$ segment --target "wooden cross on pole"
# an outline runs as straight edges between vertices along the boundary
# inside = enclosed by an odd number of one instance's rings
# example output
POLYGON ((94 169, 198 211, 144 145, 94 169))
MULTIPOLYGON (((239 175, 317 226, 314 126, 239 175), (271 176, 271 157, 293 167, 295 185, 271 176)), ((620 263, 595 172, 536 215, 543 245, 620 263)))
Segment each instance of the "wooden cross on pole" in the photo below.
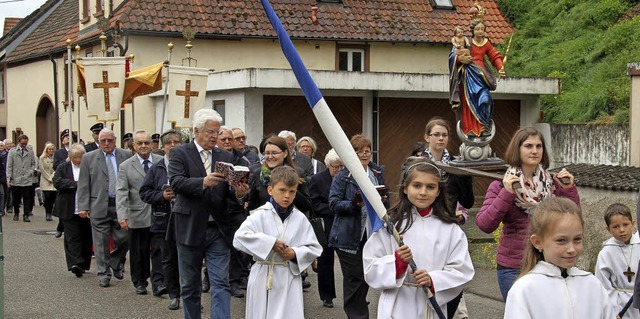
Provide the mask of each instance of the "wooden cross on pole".
POLYGON ((103 89, 104 94, 105 108, 105 112, 110 112, 110 104, 109 89, 112 88, 118 88, 120 83, 116 82, 109 82, 108 79, 108 71, 104 70, 106 71, 102 71, 102 82, 94 83, 93 84, 93 88, 96 89, 103 89))
POLYGON ((199 93, 198 91, 191 91, 191 80, 186 80, 185 83, 185 90, 176 90, 176 95, 180 96, 184 96, 185 99, 184 104, 184 118, 190 118, 190 98, 192 97, 196 97, 200 94, 199 93))
POLYGON ((630 283, 632 282, 632 279, 635 274, 631 269, 629 265, 627 271, 623 272, 624 275, 627 276, 629 284, 630 283))

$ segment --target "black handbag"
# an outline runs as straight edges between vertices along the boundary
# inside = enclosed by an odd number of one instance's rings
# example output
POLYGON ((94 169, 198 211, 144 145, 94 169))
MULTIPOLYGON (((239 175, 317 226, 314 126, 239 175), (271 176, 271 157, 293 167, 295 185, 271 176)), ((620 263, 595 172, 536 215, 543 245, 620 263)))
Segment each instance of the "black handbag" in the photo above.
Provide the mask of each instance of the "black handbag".
POLYGON ((309 220, 318 241, 321 245, 321 246, 326 247, 328 243, 326 233, 325 235, 324 221, 322 217, 318 217, 313 211, 311 213, 310 211, 310 216, 309 220))

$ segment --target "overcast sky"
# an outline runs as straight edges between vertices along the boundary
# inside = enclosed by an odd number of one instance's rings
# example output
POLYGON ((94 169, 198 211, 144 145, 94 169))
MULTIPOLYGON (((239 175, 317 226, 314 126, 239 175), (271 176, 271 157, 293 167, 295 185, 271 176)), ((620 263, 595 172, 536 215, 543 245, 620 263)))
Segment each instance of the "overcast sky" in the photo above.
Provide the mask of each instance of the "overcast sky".
POLYGON ((5 17, 11 17, 24 18, 39 7, 47 1, 45 0, 0 0, 0 37, 4 29, 4 21, 5 17))

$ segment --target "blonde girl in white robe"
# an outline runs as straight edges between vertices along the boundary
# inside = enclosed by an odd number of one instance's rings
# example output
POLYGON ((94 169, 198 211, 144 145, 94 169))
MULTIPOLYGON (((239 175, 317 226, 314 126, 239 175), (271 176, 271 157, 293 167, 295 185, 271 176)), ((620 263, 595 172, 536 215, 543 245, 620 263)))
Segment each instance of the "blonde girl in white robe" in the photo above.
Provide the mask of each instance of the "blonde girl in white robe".
POLYGON ((245 318, 258 319, 304 318, 304 308, 301 273, 305 269, 321 254, 322 249, 306 216, 292 205, 297 189, 299 178, 295 170, 288 166, 280 166, 272 171, 270 183, 267 189, 271 197, 267 203, 252 212, 235 233, 233 244, 235 248, 253 256, 255 262, 251 269, 248 281, 245 318))
MULTIPOLYGON (((638 270, 638 266, 640 259, 640 238, 637 232, 633 234, 634 226, 631 210, 625 205, 617 203, 611 205, 605 210, 604 219, 606 224, 606 228, 613 237, 604 242, 596 263, 595 275, 601 282, 607 292, 615 312, 619 313, 633 295, 634 286, 638 270)), ((640 319, 640 310, 630 307, 622 318, 640 319)))
POLYGON ((579 207, 571 200, 560 197, 554 197, 545 200, 535 207, 530 218, 530 237, 525 252, 520 279, 516 280, 508 294, 504 315, 504 319, 547 319, 552 318, 575 319, 612 319, 616 317, 603 286, 594 275, 576 268, 575 264, 583 249, 583 232, 584 224, 579 207))
POLYGON ((437 318, 435 312, 429 303, 423 287, 429 287, 435 294, 438 303, 443 312, 447 313, 446 304, 460 294, 465 283, 469 282, 474 276, 474 271, 468 250, 467 238, 447 209, 444 187, 440 172, 427 158, 409 157, 405 163, 399 191, 400 199, 389 211, 389 215, 396 228, 403 237, 404 245, 400 247, 384 227, 375 232, 364 246, 363 257, 365 280, 372 288, 382 290, 378 305, 378 318, 399 318, 403 319, 420 318, 437 318), (419 269, 413 273, 408 265, 412 257, 419 269))

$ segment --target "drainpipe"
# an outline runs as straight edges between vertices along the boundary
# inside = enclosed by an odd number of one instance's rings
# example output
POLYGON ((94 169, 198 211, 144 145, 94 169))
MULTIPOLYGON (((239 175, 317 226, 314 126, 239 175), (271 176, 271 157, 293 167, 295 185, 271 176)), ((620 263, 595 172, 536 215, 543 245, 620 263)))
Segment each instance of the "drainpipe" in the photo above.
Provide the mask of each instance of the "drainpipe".
POLYGON ((371 138, 372 142, 372 150, 373 156, 372 160, 379 165, 379 154, 378 150, 379 140, 379 102, 378 91, 376 90, 372 92, 372 134, 371 138))
MULTIPOLYGON (((53 66, 53 74, 54 96, 54 105, 56 112, 56 119, 55 124, 57 135, 60 130, 59 129, 59 110, 58 105, 59 101, 58 94, 57 68, 57 64, 52 54, 50 53, 48 54, 53 66)), ((58 148, 60 147, 60 143, 59 139, 56 139, 56 144, 58 148)))

